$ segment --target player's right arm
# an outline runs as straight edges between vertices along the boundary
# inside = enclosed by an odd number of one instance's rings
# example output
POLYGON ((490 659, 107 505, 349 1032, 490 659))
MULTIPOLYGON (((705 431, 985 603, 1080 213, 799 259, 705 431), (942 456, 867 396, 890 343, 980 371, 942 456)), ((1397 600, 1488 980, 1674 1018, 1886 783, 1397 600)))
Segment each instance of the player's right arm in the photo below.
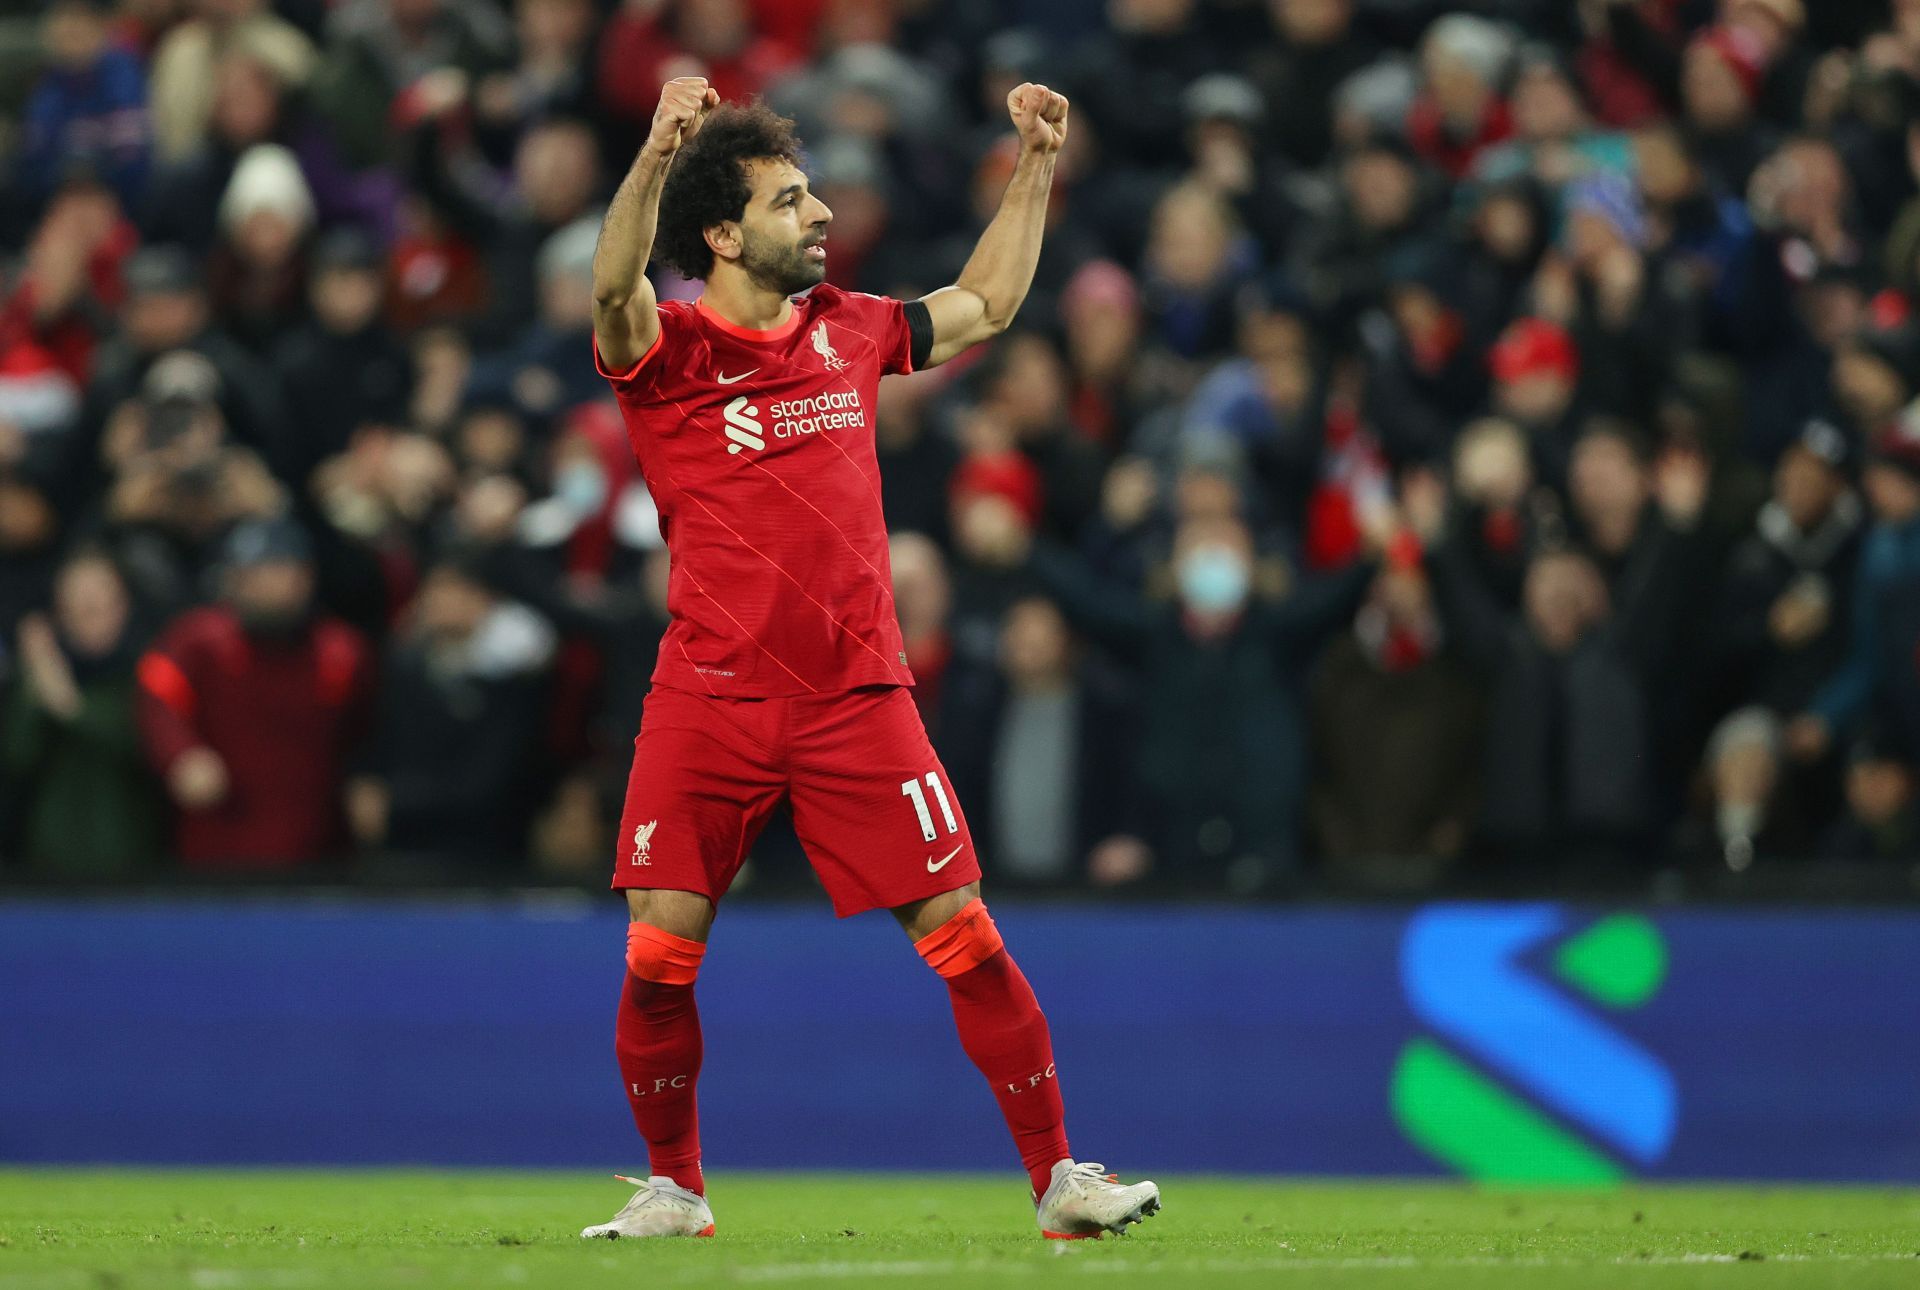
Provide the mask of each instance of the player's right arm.
POLYGON ((660 200, 668 168, 679 147, 696 135, 708 112, 719 104, 719 96, 703 77, 682 77, 665 84, 649 134, 614 197, 604 218, 593 262, 594 333, 601 362, 609 372, 626 372, 649 352, 660 331, 654 292, 645 274, 654 241, 660 200))

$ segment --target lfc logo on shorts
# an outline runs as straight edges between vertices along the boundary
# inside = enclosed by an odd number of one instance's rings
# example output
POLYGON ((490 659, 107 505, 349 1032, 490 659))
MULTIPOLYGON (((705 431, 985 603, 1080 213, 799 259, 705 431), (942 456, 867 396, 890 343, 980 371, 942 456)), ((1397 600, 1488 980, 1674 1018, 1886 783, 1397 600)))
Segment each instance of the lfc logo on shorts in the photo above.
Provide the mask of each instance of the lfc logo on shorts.
POLYGON ((650 865, 650 845, 653 834, 659 822, 655 820, 637 826, 633 835, 634 851, 631 857, 631 865, 650 865))

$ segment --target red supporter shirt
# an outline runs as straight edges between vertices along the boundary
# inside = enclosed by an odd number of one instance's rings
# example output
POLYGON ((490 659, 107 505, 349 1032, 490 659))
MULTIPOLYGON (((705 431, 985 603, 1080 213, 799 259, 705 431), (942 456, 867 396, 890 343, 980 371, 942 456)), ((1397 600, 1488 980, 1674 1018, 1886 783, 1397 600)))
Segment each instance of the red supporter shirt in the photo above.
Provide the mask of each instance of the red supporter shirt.
POLYGON ((361 636, 342 622, 322 617, 299 638, 283 642, 252 640, 229 609, 214 605, 189 611, 173 621, 138 665, 140 726, 149 760, 165 776, 186 750, 205 745, 222 757, 229 777, 229 794, 215 807, 179 813, 175 851, 188 867, 271 869, 339 854, 343 844, 341 793, 349 751, 365 730, 373 687, 372 660, 361 636))
POLYGON ((902 302, 821 284, 795 303, 788 323, 769 332, 740 328, 700 303, 671 302, 658 306, 661 334, 648 353, 624 374, 600 369, 616 390, 632 447, 659 511, 662 534, 670 548, 669 624, 653 679, 656 685, 738 698, 838 692, 864 685, 912 685, 895 611, 873 430, 879 377, 912 370, 912 341, 902 302))

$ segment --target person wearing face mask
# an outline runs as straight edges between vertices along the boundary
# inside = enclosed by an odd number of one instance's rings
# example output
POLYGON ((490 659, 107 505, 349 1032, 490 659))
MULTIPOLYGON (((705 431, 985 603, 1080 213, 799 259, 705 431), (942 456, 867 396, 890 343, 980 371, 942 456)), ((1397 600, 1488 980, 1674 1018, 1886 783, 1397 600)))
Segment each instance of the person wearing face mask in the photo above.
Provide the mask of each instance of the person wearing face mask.
POLYGON ((1378 568, 1371 558, 1330 577, 1296 583, 1257 559, 1252 533, 1238 516, 1211 514, 1186 519, 1176 531, 1169 576, 1171 595, 1145 596, 1099 582, 1070 552, 1042 543, 1028 556, 1029 569, 1075 626, 1135 667, 1140 677, 1141 734, 1136 772, 1149 841, 1158 855, 1159 881, 1185 887, 1251 893, 1289 875, 1297 868, 1304 828, 1306 737, 1301 681, 1322 643, 1340 622, 1350 620, 1378 568))
POLYGON ((312 547, 305 532, 288 520, 245 521, 230 534, 223 549, 220 601, 176 617, 138 664, 140 726, 148 759, 163 778, 177 809, 173 851, 192 869, 265 871, 291 868, 337 854, 343 840, 342 781, 347 757, 364 730, 370 687, 369 652, 357 631, 316 609, 312 547))
POLYGON ((139 650, 131 597, 119 570, 103 552, 84 548, 68 558, 55 573, 52 613, 28 615, 17 632, 19 673, 0 725, 0 766, 5 766, 6 795, 19 814, 18 857, 34 872, 71 877, 123 876, 160 854, 163 832, 162 796, 141 755, 135 716, 134 664, 139 650))

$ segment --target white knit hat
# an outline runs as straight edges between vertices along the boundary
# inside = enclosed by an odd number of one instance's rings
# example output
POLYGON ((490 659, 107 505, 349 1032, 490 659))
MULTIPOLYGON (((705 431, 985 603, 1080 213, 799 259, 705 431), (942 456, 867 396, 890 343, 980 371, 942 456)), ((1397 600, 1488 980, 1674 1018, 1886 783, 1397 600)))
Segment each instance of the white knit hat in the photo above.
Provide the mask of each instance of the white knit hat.
POLYGON ((255 212, 263 209, 275 212, 303 228, 311 227, 315 219, 315 207, 311 192, 294 155, 288 148, 278 144, 256 144, 243 153, 236 165, 220 204, 219 217, 223 227, 231 229, 255 212))
POLYGON ((1427 51, 1443 51, 1471 68, 1480 80, 1496 86, 1503 77, 1516 46, 1512 31, 1502 24, 1468 13, 1451 13, 1437 20, 1427 31, 1423 44, 1427 51))

